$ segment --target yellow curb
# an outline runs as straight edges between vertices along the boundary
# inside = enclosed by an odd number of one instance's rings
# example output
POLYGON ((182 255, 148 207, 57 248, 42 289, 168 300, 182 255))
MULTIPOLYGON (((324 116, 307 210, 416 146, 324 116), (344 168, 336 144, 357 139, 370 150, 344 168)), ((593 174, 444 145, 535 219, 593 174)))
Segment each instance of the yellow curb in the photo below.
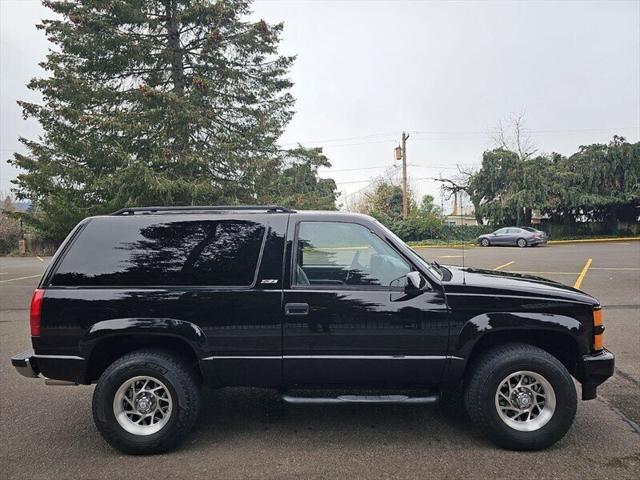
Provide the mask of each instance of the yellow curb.
MULTIPOLYGON (((617 237, 615 238, 600 238, 586 239, 564 240, 551 240, 546 243, 550 244, 567 244, 578 243, 617 242, 636 241, 640 241, 640 237, 617 237)), ((469 244, 445 244, 423 245, 408 245, 414 248, 475 248, 480 246, 474 243, 469 244)))
POLYGON ((564 240, 551 240, 547 242, 550 244, 578 243, 584 243, 607 242, 616 242, 635 241, 639 241, 640 237, 619 237, 615 238, 600 238, 586 239, 564 240))
POLYGON ((412 248, 445 248, 443 249, 450 248, 474 248, 478 246, 475 244, 440 244, 438 245, 408 245, 412 248))

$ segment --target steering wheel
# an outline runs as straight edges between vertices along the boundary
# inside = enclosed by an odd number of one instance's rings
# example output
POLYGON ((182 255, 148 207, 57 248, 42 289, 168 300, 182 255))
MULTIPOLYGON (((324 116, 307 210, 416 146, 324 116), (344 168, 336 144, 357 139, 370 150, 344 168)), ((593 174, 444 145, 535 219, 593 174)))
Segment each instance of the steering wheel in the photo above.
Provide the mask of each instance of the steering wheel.
POLYGON ((357 250, 353 258, 350 266, 347 272, 345 279, 345 284, 348 284, 348 281, 351 275, 351 271, 357 270, 364 271, 364 266, 360 265, 358 261, 360 256, 360 252, 361 251, 357 250))

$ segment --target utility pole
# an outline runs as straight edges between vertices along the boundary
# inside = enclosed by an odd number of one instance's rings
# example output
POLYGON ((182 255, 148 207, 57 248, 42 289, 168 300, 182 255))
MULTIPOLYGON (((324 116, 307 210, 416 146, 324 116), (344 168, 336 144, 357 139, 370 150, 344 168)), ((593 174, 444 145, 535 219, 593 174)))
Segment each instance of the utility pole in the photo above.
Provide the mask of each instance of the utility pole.
POLYGON ((402 213, 403 219, 407 219, 409 211, 408 198, 407 173, 407 162, 406 145, 406 141, 410 136, 404 132, 402 134, 401 153, 402 151, 402 171, 403 175, 402 182, 403 206, 402 213))
POLYGON ((407 171, 406 141, 409 137, 409 134, 404 133, 403 131, 401 139, 401 145, 395 148, 395 158, 397 161, 402 160, 402 173, 403 171, 402 180, 402 215, 403 219, 407 219, 409 211, 408 198, 407 171))

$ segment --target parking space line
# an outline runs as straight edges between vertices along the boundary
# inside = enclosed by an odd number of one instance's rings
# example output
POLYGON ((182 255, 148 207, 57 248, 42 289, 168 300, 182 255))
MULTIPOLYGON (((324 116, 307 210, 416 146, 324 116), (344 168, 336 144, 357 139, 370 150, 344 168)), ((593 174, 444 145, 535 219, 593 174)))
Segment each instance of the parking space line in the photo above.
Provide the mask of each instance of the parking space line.
POLYGON ((546 271, 521 271, 517 270, 515 271, 511 270, 510 272, 512 273, 525 274, 547 274, 568 275, 576 275, 580 273, 581 272, 568 272, 546 271))
POLYGON ((513 264, 514 262, 515 261, 511 261, 507 263, 496 267, 495 266, 494 271, 497 271, 502 269, 513 264))
POLYGON ((443 255, 441 256, 436 257, 438 258, 461 258, 464 256, 460 255, 443 255))
POLYGON ((574 288, 579 289, 591 265, 593 259, 589 258, 588 258, 574 285, 574 288))
POLYGON ((36 274, 38 275, 34 275, 28 276, 15 278, 3 280, 0 280, 0 283, 4 283, 9 282, 20 280, 29 279, 33 278, 40 277, 43 275, 41 274, 36 274))
POLYGON ((36 257, 40 262, 44 262, 44 259, 39 256, 36 256, 36 257))
POLYGON ((636 267, 594 267, 590 269, 592 270, 596 270, 615 271, 640 271, 640 268, 636 267))

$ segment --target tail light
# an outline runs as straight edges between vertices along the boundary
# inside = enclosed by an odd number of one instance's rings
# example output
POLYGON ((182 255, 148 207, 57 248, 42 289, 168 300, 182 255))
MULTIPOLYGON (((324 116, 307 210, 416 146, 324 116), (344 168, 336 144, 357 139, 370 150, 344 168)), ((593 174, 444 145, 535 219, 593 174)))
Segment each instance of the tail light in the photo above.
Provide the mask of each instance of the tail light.
POLYGON ((31 336, 35 337, 40 336, 41 324, 42 303, 44 296, 44 289, 36 289, 33 294, 30 307, 30 324, 31 336))
POLYGON ((603 349, 604 328, 601 308, 595 308, 593 311, 593 351, 599 351, 603 349))

